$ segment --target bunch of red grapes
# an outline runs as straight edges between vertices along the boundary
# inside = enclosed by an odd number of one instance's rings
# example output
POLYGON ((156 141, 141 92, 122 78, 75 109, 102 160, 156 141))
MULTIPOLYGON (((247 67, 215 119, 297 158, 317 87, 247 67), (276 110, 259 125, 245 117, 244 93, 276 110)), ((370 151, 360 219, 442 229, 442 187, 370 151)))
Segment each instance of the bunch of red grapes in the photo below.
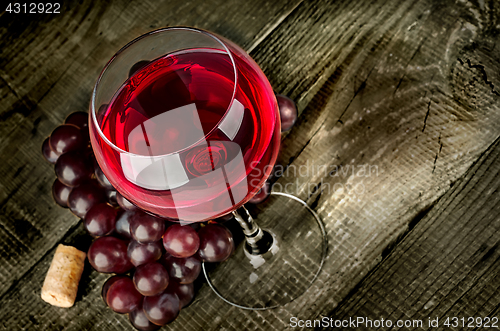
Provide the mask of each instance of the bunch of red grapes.
POLYGON ((57 127, 43 143, 42 152, 47 161, 55 165, 56 179, 52 188, 53 197, 57 204, 70 210, 77 216, 83 219, 85 228, 95 238, 88 251, 88 259, 93 268, 99 272, 116 274, 105 282, 102 289, 102 296, 106 304, 116 313, 127 313, 132 324, 137 330, 155 330, 172 321, 177 317, 181 309, 191 303, 195 294, 193 283, 199 276, 201 269, 201 261, 218 262, 226 260, 234 250, 233 235, 224 225, 212 222, 202 224, 198 223, 187 225, 152 216, 137 208, 117 192, 107 179, 95 160, 89 143, 88 114, 84 112, 75 112, 68 116, 64 124, 57 127))

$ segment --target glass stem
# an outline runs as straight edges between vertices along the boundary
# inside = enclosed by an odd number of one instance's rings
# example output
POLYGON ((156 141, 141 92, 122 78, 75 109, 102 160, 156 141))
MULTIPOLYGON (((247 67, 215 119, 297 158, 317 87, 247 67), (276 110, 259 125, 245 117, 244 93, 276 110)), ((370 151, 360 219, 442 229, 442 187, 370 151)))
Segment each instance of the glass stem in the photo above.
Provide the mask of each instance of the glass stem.
POLYGON ((246 239, 246 248, 249 253, 253 255, 260 255, 266 253, 271 247, 273 242, 273 238, 268 232, 261 229, 257 224, 246 208, 243 206, 233 212, 234 217, 238 222, 242 229, 246 239))

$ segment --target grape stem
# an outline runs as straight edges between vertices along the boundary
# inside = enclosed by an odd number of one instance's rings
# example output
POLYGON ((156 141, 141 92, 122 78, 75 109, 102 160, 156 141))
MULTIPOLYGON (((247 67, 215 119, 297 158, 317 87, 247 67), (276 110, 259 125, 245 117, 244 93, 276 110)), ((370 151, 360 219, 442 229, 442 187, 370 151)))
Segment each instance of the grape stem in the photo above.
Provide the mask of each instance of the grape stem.
POLYGON ((250 254, 255 255, 260 255, 265 253, 269 251, 273 243, 273 236, 268 232, 260 228, 248 211, 244 206, 232 212, 235 218, 241 227, 246 239, 246 243, 245 247, 250 254))

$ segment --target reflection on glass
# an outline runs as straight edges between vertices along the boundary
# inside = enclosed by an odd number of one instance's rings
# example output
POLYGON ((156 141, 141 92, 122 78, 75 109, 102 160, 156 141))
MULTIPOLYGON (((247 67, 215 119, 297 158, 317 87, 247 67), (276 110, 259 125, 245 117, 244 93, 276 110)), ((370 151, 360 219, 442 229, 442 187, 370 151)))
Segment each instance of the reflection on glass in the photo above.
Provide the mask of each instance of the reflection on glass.
MULTIPOLYGON (((187 105, 166 111, 144 121, 131 130, 128 136, 128 146, 134 146, 129 150, 135 154, 121 152, 120 157, 121 165, 124 175, 130 182, 142 188, 152 190, 170 190, 174 204, 182 205, 186 193, 190 195, 191 199, 202 199, 207 196, 218 196, 218 208, 222 210, 229 209, 243 200, 248 192, 248 185, 246 176, 241 179, 239 175, 246 172, 243 156, 239 145, 231 141, 207 141, 201 123, 195 102, 187 105), (166 142, 180 140, 182 144, 177 143, 178 152, 165 155, 158 155, 167 148, 149 143, 158 137, 156 133, 161 130, 171 136, 166 142), (203 191, 197 189, 175 190, 191 181, 195 188, 206 186, 203 191), (184 126, 181 133, 174 124, 179 122, 188 123, 188 127, 184 126), (228 160, 227 150, 232 151, 232 159, 228 160), (181 157, 181 152, 186 161, 184 167, 181 157), (230 188, 239 188, 234 191, 230 188)), ((244 113, 244 106, 235 99, 230 109, 220 123, 219 128, 229 140, 235 139, 242 122, 244 113)), ((177 217, 182 220, 192 218, 187 214, 183 214, 183 209, 178 209, 177 217)))

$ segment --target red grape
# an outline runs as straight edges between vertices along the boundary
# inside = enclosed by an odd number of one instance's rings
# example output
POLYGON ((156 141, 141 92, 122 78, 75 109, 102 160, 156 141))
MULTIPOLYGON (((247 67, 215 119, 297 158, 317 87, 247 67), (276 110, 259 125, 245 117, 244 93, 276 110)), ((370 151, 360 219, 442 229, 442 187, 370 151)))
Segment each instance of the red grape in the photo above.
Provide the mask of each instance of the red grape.
POLYGON ((128 200, 122 196, 119 192, 117 192, 116 199, 119 206, 125 210, 134 210, 138 208, 128 200))
POLYGON ((200 273, 201 269, 201 263, 198 258, 193 256, 185 258, 177 258, 172 256, 167 253, 162 257, 161 262, 165 267, 168 272, 171 279, 173 279, 182 284, 186 284, 191 283, 197 278, 200 273))
POLYGON ((59 155, 72 151, 83 149, 86 146, 85 141, 80 129, 76 126, 68 124, 66 124, 57 127, 51 134, 49 140, 50 146, 55 153, 59 155))
POLYGON ((136 63, 131 67, 129 71, 129 76, 127 77, 130 77, 140 69, 150 63, 150 61, 144 60, 143 60, 136 63))
POLYGON ((128 313, 134 310, 139 307, 143 298, 141 294, 134 288, 133 281, 128 277, 123 277, 113 282, 109 287, 106 294, 106 301, 112 310, 118 313, 128 313))
POLYGON ((177 294, 171 292, 168 289, 158 295, 145 297, 143 303, 143 309, 148 319, 153 323, 157 325, 164 325, 168 323, 173 321, 178 316, 180 309, 180 302, 177 294))
POLYGON ((105 202, 106 198, 103 191, 98 185, 93 182, 88 182, 74 188, 69 195, 68 200, 68 205, 71 211, 76 215, 82 218, 84 218, 87 212, 95 205, 102 202, 105 202))
POLYGON ((138 330, 141 331, 154 331, 160 329, 160 326, 157 325, 150 322, 144 312, 142 302, 141 303, 138 308, 128 314, 130 323, 138 330))
POLYGON ((262 187, 248 202, 253 204, 257 204, 262 202, 269 197, 271 189, 269 188, 271 187, 269 182, 266 182, 262 187))
POLYGON ((98 237, 102 236, 107 235, 113 232, 115 228, 117 213, 116 209, 110 205, 106 203, 101 203, 95 205, 89 210, 85 216, 84 222, 84 226, 87 231, 94 237, 98 237))
POLYGON ((226 227, 220 224, 213 223, 205 226, 198 232, 200 239, 200 248, 198 254, 204 261, 211 262, 220 262, 226 260, 232 253, 234 246, 232 234, 226 227))
POLYGON ((132 239, 132 237, 130 231, 130 221, 132 217, 135 213, 134 211, 121 211, 119 214, 115 225, 115 229, 118 234, 122 237, 126 238, 127 239, 132 239))
POLYGON ((68 208, 68 197, 72 190, 72 187, 67 186, 62 183, 57 179, 56 179, 52 187, 52 191, 53 197, 57 204, 65 208, 68 208))
POLYGON ((141 211, 136 211, 133 215, 130 221, 130 232, 133 239, 140 242, 154 242, 160 240, 164 232, 165 228, 165 220, 163 219, 152 216, 141 211))
POLYGON ((128 246, 127 255, 129 259, 136 267, 143 264, 156 261, 162 256, 162 247, 161 240, 153 243, 142 243, 135 241, 131 241, 128 246))
POLYGON ((49 143, 49 138, 46 138, 42 144, 42 153, 45 159, 49 162, 53 164, 55 164, 59 156, 59 155, 52 150, 49 143))
POLYGON ((125 273, 133 267, 132 263, 128 260, 127 253, 127 249, 128 243, 115 237, 108 236, 98 238, 91 244, 88 253, 88 259, 93 268, 99 272, 104 273, 125 273))
POLYGON ((78 186, 84 181, 90 178, 92 171, 91 165, 86 155, 80 151, 74 151, 63 154, 59 157, 55 165, 55 172, 59 180, 64 184, 68 186, 78 186))
POLYGON ((87 112, 77 111, 78 112, 74 112, 67 116, 65 120, 65 124, 71 124, 76 126, 83 131, 84 130, 89 131, 88 127, 89 115, 87 112))
POLYGON ((180 303, 181 309, 189 305, 192 301, 195 295, 194 287, 193 283, 185 284, 181 284, 177 282, 173 281, 171 281, 169 285, 168 290, 173 292, 178 296, 180 303))
POLYGON ((86 142, 90 141, 89 140, 89 130, 88 126, 89 118, 89 114, 85 112, 79 111, 70 114, 65 120, 65 124, 71 124, 77 126, 81 131, 82 135, 86 142))
POLYGON ((137 267, 134 274, 133 279, 136 288, 142 295, 147 296, 151 296, 156 295, 165 290, 169 283, 169 278, 168 273, 165 269, 160 263, 154 262, 149 262, 151 263, 144 264, 137 267))
POLYGON ((175 224, 168 227, 163 236, 163 243, 165 250, 173 256, 179 258, 192 256, 196 253, 198 249, 200 244, 200 240, 198 234, 192 227, 188 226, 183 226, 179 224, 175 224))
POLYGON ((127 278, 127 276, 120 276, 116 275, 118 276, 113 276, 107 279, 105 283, 103 284, 101 292, 101 296, 106 305, 108 305, 109 306, 106 299, 106 296, 110 286, 116 281, 123 278, 127 278))
POLYGON ((290 130, 296 122, 298 116, 297 111, 296 105, 295 105, 294 101, 287 97, 282 95, 277 95, 277 99, 281 121, 281 131, 284 132, 290 130))
POLYGON ((102 187, 107 190, 115 190, 115 188, 114 188, 106 177, 102 170, 97 163, 96 161, 94 165, 95 171, 94 171, 97 180, 102 187))

